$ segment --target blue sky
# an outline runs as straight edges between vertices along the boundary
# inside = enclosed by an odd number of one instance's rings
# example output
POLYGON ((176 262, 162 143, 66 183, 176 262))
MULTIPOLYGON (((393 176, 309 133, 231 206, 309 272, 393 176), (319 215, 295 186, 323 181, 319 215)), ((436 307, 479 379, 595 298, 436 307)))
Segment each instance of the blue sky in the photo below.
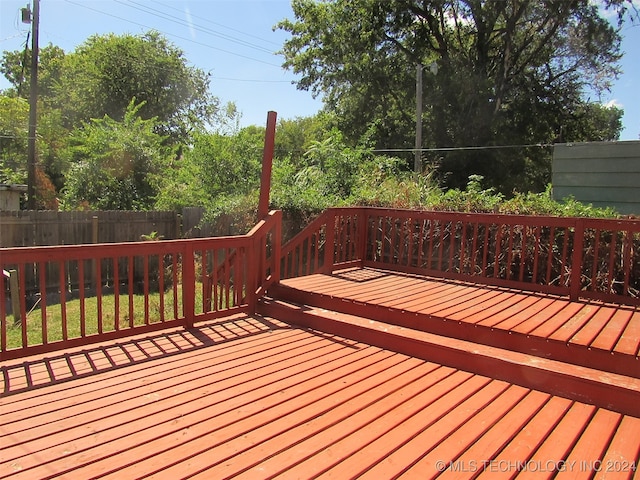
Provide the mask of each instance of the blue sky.
MULTIPOLYGON (((289 34, 272 28, 280 19, 293 17, 289 0, 40 0, 40 45, 55 44, 69 52, 93 34, 116 33, 140 34, 152 29, 158 30, 183 51, 191 64, 211 74, 211 92, 224 102, 233 101, 242 114, 241 125, 265 125, 268 110, 277 110, 279 119, 313 115, 321 106, 321 100, 312 98, 309 92, 299 91, 291 82, 297 77, 281 68, 283 58, 276 53, 289 34)), ((622 47, 625 54, 621 64, 623 72, 611 91, 599 99, 602 103, 616 104, 624 109, 622 140, 639 140, 640 132, 640 26, 626 26, 623 31, 624 38, 622 47)), ((19 11, 29 0, 1 0, 0 5, 0 51, 23 49, 29 25, 20 23, 19 11)), ((0 89, 8 86, 3 76, 0 80, 0 89)))

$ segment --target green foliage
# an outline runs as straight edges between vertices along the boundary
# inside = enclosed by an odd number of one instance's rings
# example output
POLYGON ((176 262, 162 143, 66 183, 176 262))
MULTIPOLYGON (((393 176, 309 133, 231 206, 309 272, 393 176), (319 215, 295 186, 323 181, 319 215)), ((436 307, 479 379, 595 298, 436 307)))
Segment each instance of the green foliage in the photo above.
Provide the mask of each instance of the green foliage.
MULTIPOLYGON (((283 20, 278 27, 292 34, 283 47, 285 66, 301 76, 297 86, 323 96, 326 109, 332 113, 348 144, 353 146, 368 134, 376 149, 412 149, 414 141, 416 64, 437 65, 437 72, 424 69, 423 139, 426 147, 455 147, 547 144, 557 140, 580 141, 618 138, 622 111, 595 105, 582 97, 586 87, 604 90, 617 75, 620 55, 620 34, 591 2, 566 2, 567 0, 494 2, 424 0, 420 2, 401 0, 338 0, 331 2, 295 0, 291 3, 296 20, 283 20)), ((548 149, 531 149, 518 153, 516 163, 512 150, 493 149, 484 151, 462 150, 444 156, 436 165, 439 179, 449 188, 464 188, 470 174, 483 175, 487 184, 506 195, 514 191, 541 191, 549 180, 551 159, 548 149)), ((625 8, 620 0, 604 4, 620 12, 625 8)))
POLYGON ((586 204, 576 201, 574 197, 565 198, 560 202, 553 200, 551 184, 549 184, 544 192, 536 194, 530 193, 517 193, 514 197, 503 202, 500 207, 500 213, 511 214, 536 215, 580 217, 603 218, 615 218, 620 215, 612 208, 602 208, 594 207, 590 204, 586 204))
POLYGON ((233 135, 209 134, 200 133, 195 135, 192 147, 184 151, 182 158, 175 161, 169 170, 170 174, 164 176, 161 183, 161 191, 156 206, 161 209, 173 209, 178 210, 186 206, 203 206, 209 209, 215 209, 217 205, 224 203, 223 199, 230 199, 237 196, 243 197, 259 187, 264 128, 248 127, 233 135))
POLYGON ((70 146, 63 152, 72 166, 68 175, 64 197, 64 204, 66 209, 76 209, 83 208, 109 210, 145 210, 153 208, 158 190, 158 183, 163 174, 169 152, 163 145, 163 138, 154 132, 155 120, 142 120, 137 113, 143 105, 130 102, 122 121, 117 121, 107 116, 101 119, 94 119, 72 134, 70 146))
MULTIPOLYGON (((31 48, 25 50, 4 51, 0 60, 0 71, 11 84, 13 88, 9 89, 4 93, 28 99, 30 94, 31 48)), ((64 49, 50 44, 39 49, 38 56, 38 97, 48 103, 54 100, 56 85, 60 81, 65 55, 64 49)))
POLYGON ((144 119, 157 118, 156 132, 170 137, 173 141, 186 140, 190 131, 212 121, 217 107, 217 100, 208 94, 208 79, 205 73, 188 65, 182 51, 173 45, 160 34, 152 31, 142 35, 94 35, 65 58, 60 81, 56 92, 59 103, 70 126, 75 126, 92 118, 102 118, 105 114, 115 120, 123 120, 128 105, 134 97, 142 106, 138 114, 144 119))
POLYGON ((26 183, 27 145, 27 140, 29 108, 28 102, 24 99, 0 95, 0 183, 26 183))
POLYGON ((453 189, 447 191, 432 205, 433 209, 449 211, 476 212, 497 212, 501 203, 504 199, 503 195, 496 193, 494 188, 483 189, 481 184, 484 177, 477 175, 470 176, 465 190, 453 189))
POLYGON ((298 211, 306 210, 318 212, 332 205, 348 204, 360 176, 360 167, 370 161, 372 156, 368 149, 362 147, 350 148, 344 144, 341 133, 335 128, 326 133, 325 139, 311 141, 308 149, 297 165, 288 158, 278 159, 274 165, 271 201, 279 208, 292 209, 298 211))

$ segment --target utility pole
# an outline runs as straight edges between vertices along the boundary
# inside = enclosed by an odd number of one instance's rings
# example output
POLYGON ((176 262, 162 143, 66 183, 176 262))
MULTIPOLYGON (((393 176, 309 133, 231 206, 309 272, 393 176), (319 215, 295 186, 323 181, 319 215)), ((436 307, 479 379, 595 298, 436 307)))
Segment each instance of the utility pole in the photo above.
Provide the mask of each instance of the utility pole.
POLYGON ((422 89, 423 91, 422 82, 422 72, 423 68, 422 64, 418 64, 416 70, 416 121, 415 144, 414 172, 419 175, 422 171, 422 162, 421 158, 422 140, 422 89))
POLYGON ((30 104, 29 117, 28 140, 28 170, 27 206, 29 210, 36 210, 36 191, 35 187, 36 177, 36 134, 37 112, 38 86, 38 56, 39 48, 38 44, 39 26, 39 0, 33 0, 33 15, 31 20, 32 26, 32 48, 30 86, 30 104))

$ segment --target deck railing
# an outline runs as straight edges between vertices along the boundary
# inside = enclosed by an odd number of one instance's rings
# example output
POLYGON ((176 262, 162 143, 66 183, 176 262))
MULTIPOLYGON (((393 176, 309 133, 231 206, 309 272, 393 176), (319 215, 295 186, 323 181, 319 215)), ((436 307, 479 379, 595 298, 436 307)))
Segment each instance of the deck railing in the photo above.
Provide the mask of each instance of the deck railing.
POLYGON ((12 296, 9 279, 2 276, 0 292, 0 360, 15 358, 177 326, 191 327, 196 322, 254 309, 257 296, 271 283, 278 280, 279 270, 275 259, 280 257, 278 242, 281 226, 281 212, 273 211, 247 235, 198 239, 48 247, 12 248, 0 249, 0 270, 16 273, 20 298, 16 303, 15 284, 12 296), (53 289, 47 279, 58 278, 57 285, 53 289), (27 285, 26 278, 36 279, 33 285, 27 285))
POLYGON ((302 232, 283 247, 282 274, 284 278, 319 272, 327 273, 350 266, 366 266, 560 295, 576 299, 580 298, 638 305, 640 301, 640 221, 622 220, 436 212, 374 208, 328 209, 302 232))

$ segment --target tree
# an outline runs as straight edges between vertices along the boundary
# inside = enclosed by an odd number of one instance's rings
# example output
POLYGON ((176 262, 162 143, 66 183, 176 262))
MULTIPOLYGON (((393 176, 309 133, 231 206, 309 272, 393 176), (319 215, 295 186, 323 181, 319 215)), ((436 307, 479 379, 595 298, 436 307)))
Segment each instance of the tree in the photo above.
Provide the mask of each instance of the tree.
MULTIPOLYGON (((327 110, 336 112, 340 127, 354 143, 372 129, 377 148, 412 148, 415 120, 415 69, 417 64, 437 63, 438 73, 424 75, 424 137, 426 147, 458 147, 548 143, 558 138, 560 131, 577 133, 571 141, 590 140, 585 136, 593 131, 590 113, 595 107, 582 97, 587 88, 597 92, 607 88, 618 72, 620 38, 617 31, 589 0, 507 1, 456 0, 444 2, 440 0, 339 0, 319 3, 311 0, 294 0, 292 5, 296 20, 284 20, 277 25, 293 35, 284 45, 285 66, 302 76, 297 86, 323 96, 327 110)), ((463 187, 471 174, 482 174, 491 185, 508 192, 515 187, 526 188, 529 179, 522 177, 527 161, 550 171, 549 154, 531 152, 517 164, 512 164, 513 151, 493 149, 481 151, 462 151, 444 156, 437 164, 447 185, 463 187)), ((607 114, 614 117, 607 125, 610 129, 601 137, 618 138, 620 110, 608 110, 607 114)), ((624 11, 620 0, 608 2, 608 6, 624 11)))
POLYGON ((252 126, 240 130, 234 135, 226 135, 214 133, 195 133, 191 147, 185 150, 181 158, 175 160, 162 179, 161 190, 157 204, 158 208, 167 209, 179 209, 186 206, 203 206, 210 210, 220 209, 232 198, 245 196, 258 188, 260 179, 262 150, 264 135, 264 128, 252 126))
MULTIPOLYGON (((27 48, 23 51, 4 51, 0 63, 0 71, 13 86, 4 93, 11 96, 17 96, 28 99, 29 95, 31 55, 31 49, 27 48)), ((41 100, 49 101, 55 97, 55 88, 60 79, 65 57, 65 53, 62 48, 50 44, 38 50, 38 95, 41 100)))
POLYGON ((25 183, 26 179, 27 126, 28 122, 29 106, 27 101, 21 98, 15 98, 3 95, 0 95, 0 183, 25 183))
POLYGON ((208 93, 209 81, 207 75, 199 69, 189 66, 183 52, 169 42, 158 32, 149 32, 141 36, 108 34, 92 36, 72 53, 66 55, 59 83, 56 92, 59 106, 69 127, 77 126, 94 118, 101 118, 105 115, 114 120, 123 120, 129 104, 133 99, 140 105, 139 116, 143 119, 155 118, 156 133, 168 137, 175 143, 187 140, 189 134, 195 129, 201 128, 213 121, 218 108, 218 100, 208 93))
POLYGON ((144 104, 135 105, 132 101, 127 108, 123 119, 118 121, 106 116, 100 119, 94 119, 72 133, 70 145, 64 152, 71 166, 64 191, 64 205, 66 209, 139 210, 147 210, 154 206, 161 176, 165 174, 164 170, 169 156, 169 150, 163 146, 165 140, 155 132, 156 123, 154 119, 143 119, 138 115, 144 104))

